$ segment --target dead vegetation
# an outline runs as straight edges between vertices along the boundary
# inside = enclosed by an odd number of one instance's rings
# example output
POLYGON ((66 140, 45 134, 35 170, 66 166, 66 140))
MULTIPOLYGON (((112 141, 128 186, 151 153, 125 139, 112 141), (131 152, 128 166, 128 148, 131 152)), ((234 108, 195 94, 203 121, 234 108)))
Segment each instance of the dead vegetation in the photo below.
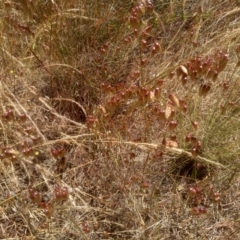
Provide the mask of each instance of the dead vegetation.
POLYGON ((1 103, 0 118, 1 147, 0 152, 0 239, 174 239, 238 239, 239 231, 239 128, 239 57, 240 51, 238 6, 236 1, 167 1, 77 1, 9 1, 0 2, 1 15, 0 34, 1 66, 0 99, 1 103))

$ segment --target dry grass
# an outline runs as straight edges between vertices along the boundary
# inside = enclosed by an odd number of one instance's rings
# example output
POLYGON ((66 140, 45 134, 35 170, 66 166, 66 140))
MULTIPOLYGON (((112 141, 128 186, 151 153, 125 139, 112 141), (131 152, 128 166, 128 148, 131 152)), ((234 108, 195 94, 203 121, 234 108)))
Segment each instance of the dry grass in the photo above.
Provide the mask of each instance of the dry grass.
POLYGON ((0 122, 1 144, 0 159, 0 239, 177 239, 238 239, 240 222, 238 212, 240 200, 239 155, 239 66, 240 42, 239 7, 236 1, 178 1, 174 0, 146 2, 136 1, 61 1, 9 1, 0 2, 1 15, 0 28, 1 69, 0 100, 2 104, 0 122))

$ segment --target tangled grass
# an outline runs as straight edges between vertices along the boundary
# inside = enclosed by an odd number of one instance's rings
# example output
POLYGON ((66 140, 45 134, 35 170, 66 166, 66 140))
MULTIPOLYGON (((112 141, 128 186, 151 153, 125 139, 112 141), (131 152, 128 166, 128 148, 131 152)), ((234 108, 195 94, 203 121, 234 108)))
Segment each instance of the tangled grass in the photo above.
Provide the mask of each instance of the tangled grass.
POLYGON ((239 9, 237 1, 202 1, 198 2, 182 1, 95 1, 19 1, 9 0, 0 3, 1 15, 1 68, 0 99, 2 104, 0 122, 1 141, 0 156, 0 214, 0 239, 7 239, 238 239, 239 231, 239 128, 239 56, 240 52, 238 15, 239 9))

